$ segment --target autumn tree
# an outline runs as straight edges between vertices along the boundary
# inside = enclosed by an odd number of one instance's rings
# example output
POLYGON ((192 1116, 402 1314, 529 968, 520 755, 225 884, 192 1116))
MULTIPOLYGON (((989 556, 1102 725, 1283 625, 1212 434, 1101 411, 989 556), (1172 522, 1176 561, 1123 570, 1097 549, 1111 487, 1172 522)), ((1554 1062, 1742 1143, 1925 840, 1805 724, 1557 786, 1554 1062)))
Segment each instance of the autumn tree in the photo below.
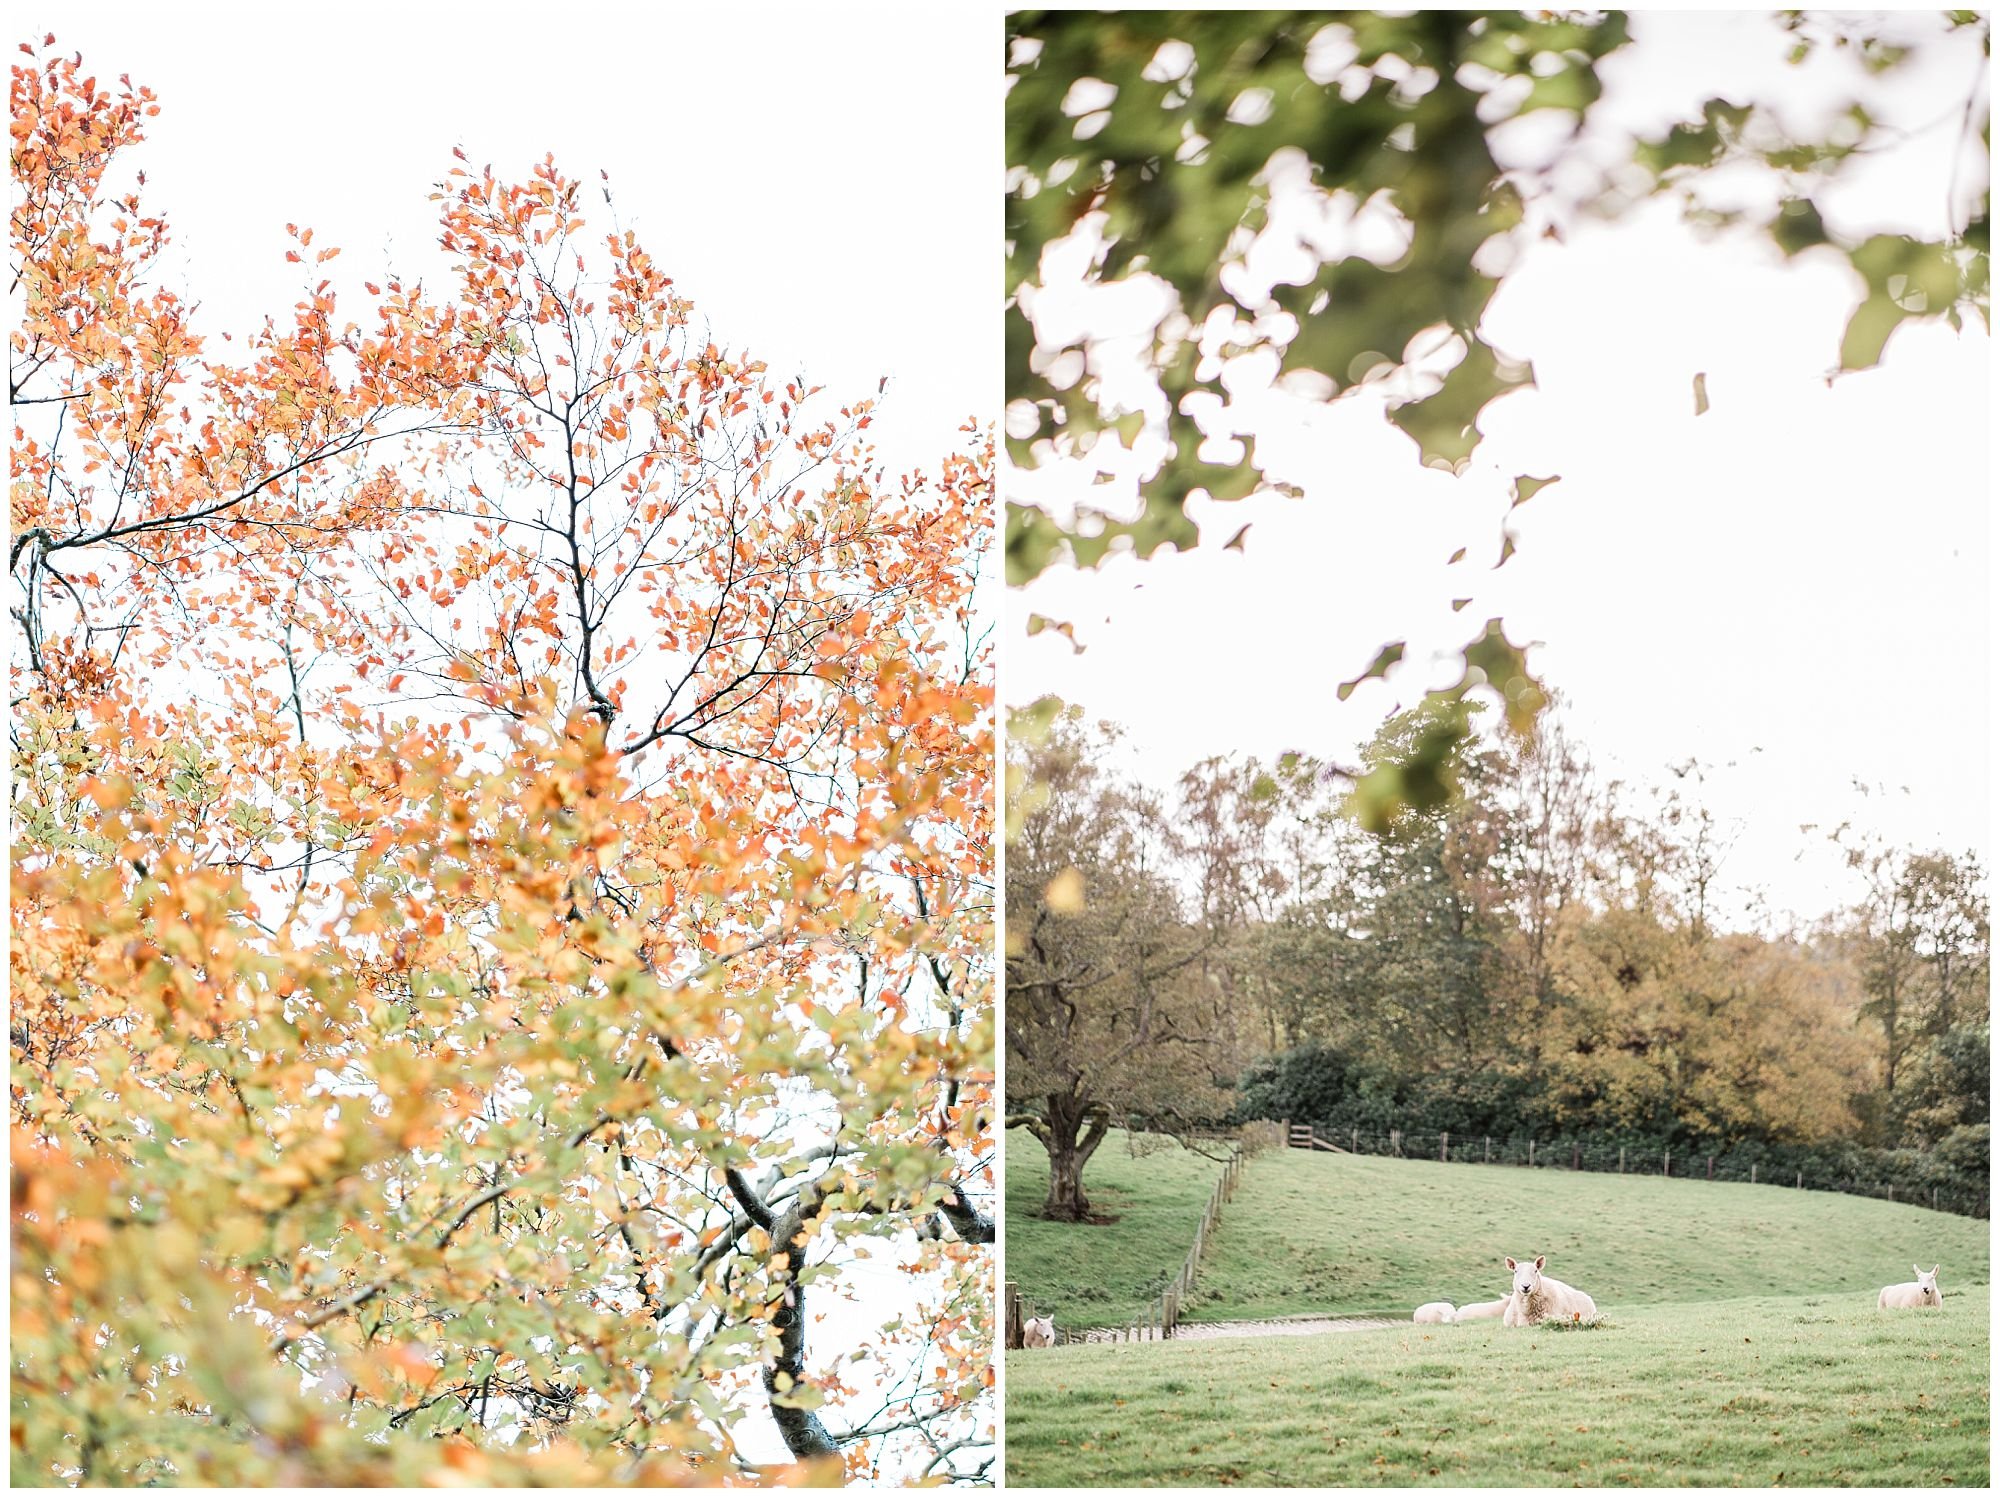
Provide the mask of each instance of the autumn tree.
MULTIPOLYGON (((1273 761, 1210 761, 1194 773, 1228 783, 1227 802, 1241 809, 1233 822, 1239 860, 1253 860, 1258 876, 1250 882, 1244 917, 1218 963, 1242 1019, 1260 1018, 1269 1049, 1280 1050, 1302 1043, 1331 1009, 1343 1006, 1360 988, 1359 972, 1369 958, 1364 943, 1346 940, 1364 896, 1361 872, 1373 843, 1344 812, 1347 781, 1341 769, 1303 753, 1287 752, 1273 761)), ((1256 1025, 1244 1024, 1245 1044, 1256 1025)))
POLYGON ((991 1455, 991 673, 972 599, 992 495, 991 440, 975 426, 934 476, 886 473, 867 443, 873 400, 840 403, 715 340, 632 231, 585 220, 600 195, 547 160, 517 183, 461 159, 438 186, 440 270, 422 279, 358 275, 372 310, 357 320, 309 226, 292 230, 303 294, 242 346, 218 346, 159 274, 168 227, 125 175, 155 103, 143 87, 105 87, 47 42, 13 71, 13 276, 25 313, 11 341, 13 697, 14 1473, 23 1480, 270 1485, 454 1480, 647 1483, 811 1474, 976 1477, 991 1455), (842 1283, 871 1266, 898 1288, 829 1334, 842 1283), (795 1469, 745 1451, 746 1430, 767 1410, 795 1469))
MULTIPOLYGON (((1283 1007, 1281 1056, 1253 1068, 1244 1095, 1250 1111, 1351 1121, 1376 1133, 1403 1126, 1479 1134, 1613 1129, 1637 1138, 1814 1142, 1862 1137, 1872 1080, 1869 1047, 1858 1028, 1863 984, 1843 943, 1821 935, 1730 930, 1719 897, 1734 831, 1701 802, 1703 767, 1686 761, 1666 768, 1664 789, 1602 780, 1559 707, 1544 712, 1527 738, 1488 729, 1451 740, 1420 805, 1401 805, 1385 832, 1352 836, 1326 879, 1301 891, 1243 948, 1245 965, 1264 970, 1239 990, 1283 1007)), ((1461 705, 1430 699, 1388 721, 1361 753, 1361 765, 1416 762, 1410 751, 1461 705)))
POLYGON ((1939 1094, 1955 1092, 1944 1079, 1970 1076, 1958 1056, 1977 1045, 1989 1022, 1990 910, 1981 863, 1971 852, 1956 856, 1941 850, 1915 854, 1858 832, 1844 822, 1829 835, 1842 852, 1861 894, 1836 926, 1859 971, 1864 997, 1860 1012, 1873 1036, 1881 1073, 1886 1128, 1925 1137, 1944 1132, 1933 1125, 1954 1118, 1957 1110, 1939 1094), (1920 1070, 1917 1089, 1907 1097, 1907 1067, 1914 1062, 1920 1070))
POLYGON ((1933 1034, 1945 1034, 1967 1023, 1985 1023, 1990 983, 1990 920, 1985 875, 1978 858, 1970 853, 1954 856, 1940 850, 1911 857, 1905 873, 1914 947, 1925 968, 1930 996, 1928 1026, 1933 1034))
POLYGON ((1157 801, 1125 782, 1103 764, 1116 736, 1084 722, 1080 709, 1051 702, 1048 732, 1038 744, 1011 739, 1009 750, 1031 791, 1007 863, 1008 1124, 1025 1128, 1049 1155, 1050 1185, 1044 1213, 1059 1220, 1086 1221, 1091 1210, 1083 1179, 1086 1166, 1114 1123, 1175 1132, 1225 1115, 1236 1061, 1225 989, 1211 966, 1227 937, 1229 912, 1241 906, 1241 870, 1221 856, 1222 842, 1187 831, 1203 824, 1218 832, 1213 800, 1197 775, 1188 783, 1193 805, 1176 840, 1157 801), (1191 858, 1191 869, 1177 870, 1178 858, 1191 858))
POLYGON ((1536 1017, 1547 1013, 1556 996, 1562 938, 1572 913, 1591 899, 1596 880, 1602 876, 1600 834, 1609 796, 1586 749, 1566 722, 1559 694, 1551 693, 1550 709, 1537 721, 1534 734, 1510 744, 1487 762, 1493 773, 1485 793, 1498 834, 1494 849, 1496 902, 1505 911, 1508 935, 1498 954, 1498 963, 1523 1012, 1536 1017))

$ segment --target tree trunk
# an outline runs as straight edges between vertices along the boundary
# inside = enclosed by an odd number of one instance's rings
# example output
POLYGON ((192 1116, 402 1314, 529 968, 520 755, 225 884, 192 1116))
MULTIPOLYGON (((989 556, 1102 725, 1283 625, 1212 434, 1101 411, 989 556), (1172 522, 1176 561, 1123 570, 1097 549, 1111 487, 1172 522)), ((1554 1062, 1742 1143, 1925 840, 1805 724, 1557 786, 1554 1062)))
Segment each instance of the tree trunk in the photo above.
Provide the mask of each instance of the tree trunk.
POLYGON ((1069 1094, 1053 1094, 1048 1097, 1047 1135, 1041 1139, 1049 1156, 1050 1178, 1043 1214, 1048 1219, 1073 1222, 1086 1220, 1091 1209, 1081 1180, 1086 1164, 1107 1133, 1108 1121, 1102 1105, 1087 1105, 1083 1099, 1069 1094))
POLYGON ((1044 1217, 1064 1221, 1081 1221, 1089 1215, 1089 1204, 1082 1185, 1082 1161, 1073 1139, 1066 1141, 1059 1136, 1051 1141, 1049 1187, 1044 1209, 1044 1217))

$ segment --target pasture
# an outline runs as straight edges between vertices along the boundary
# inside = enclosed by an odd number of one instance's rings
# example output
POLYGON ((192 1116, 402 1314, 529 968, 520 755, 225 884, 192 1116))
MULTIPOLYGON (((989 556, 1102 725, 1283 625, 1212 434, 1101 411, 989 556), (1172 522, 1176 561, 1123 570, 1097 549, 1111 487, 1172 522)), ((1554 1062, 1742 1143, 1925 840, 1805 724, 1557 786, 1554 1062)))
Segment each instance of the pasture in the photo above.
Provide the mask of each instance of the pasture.
POLYGON ((1988 1307, 1984 1285, 1949 1294, 1941 1311, 1878 1313, 1871 1293, 1767 1297, 1609 1309, 1599 1330, 1505 1330, 1493 1321, 1282 1338, 1081 1346, 1007 1356, 1007 1482, 1018 1486, 1689 1485, 1985 1485, 1988 1459, 1988 1307))
MULTIPOLYGON (((1276 1151, 1256 1158, 1214 1237, 1186 1316, 1201 1321, 1301 1315, 1408 1315, 1422 1301, 1492 1299, 1508 1288, 1502 1255, 1549 1254, 1549 1273, 1593 1294, 1603 1319, 1598 1328, 1507 1330, 1494 1321, 1321 1334, 1070 1347, 1007 1355, 1007 1480, 1018 1485, 1388 1485, 1977 1484, 1986 1482, 1989 1427, 1988 1224, 1869 1199, 1766 1187, 1276 1151), (1874 1304, 1880 1286, 1909 1279, 1913 1260, 1942 1261, 1943 1309, 1882 1313, 1874 1304)), ((1021 1217, 1009 1221, 1008 1277, 1071 1328, 1100 1324, 1063 1292, 1102 1269, 1128 1274, 1133 1250, 1100 1227, 1028 1223, 1032 1258, 1020 1254, 1021 1217), (1038 1283, 1041 1264, 1060 1264, 1061 1276, 1038 1283)), ((1121 1154, 1123 1195, 1169 1157, 1121 1154)), ((1187 1245, 1156 1250, 1165 1273, 1187 1245)))
MULTIPOLYGON (((1185 1313, 1190 1320, 1237 1320, 1311 1312, 1408 1316, 1416 1305, 1439 1298, 1459 1304, 1502 1296, 1509 1286, 1503 1256, 1549 1255, 1548 1274, 1588 1290, 1604 1308, 1814 1291, 1865 1293, 1869 1306, 1883 1283, 1909 1279, 1913 1260, 1941 1261, 1945 1292, 1989 1281, 1988 1222, 1870 1199, 1768 1186, 1387 1159, 1281 1150, 1257 1157, 1215 1232, 1185 1313)), ((1037 1293, 1031 1279, 1016 1273, 1025 1294, 1037 1293)), ((1073 1256, 1096 1258, 1079 1239, 1073 1256)))
POLYGON ((1048 1188, 1047 1154, 1022 1128, 1005 1135, 1006 1274, 1040 1310, 1053 1310, 1062 1327, 1076 1329, 1132 1324, 1157 1297, 1163 1284, 1180 1270, 1193 1241, 1195 1227, 1221 1173, 1222 1164, 1169 1143, 1135 1156, 1127 1134, 1113 1130, 1095 1153, 1085 1173, 1085 1188, 1099 1222, 1080 1225, 1050 1222, 1038 1216, 1048 1188))

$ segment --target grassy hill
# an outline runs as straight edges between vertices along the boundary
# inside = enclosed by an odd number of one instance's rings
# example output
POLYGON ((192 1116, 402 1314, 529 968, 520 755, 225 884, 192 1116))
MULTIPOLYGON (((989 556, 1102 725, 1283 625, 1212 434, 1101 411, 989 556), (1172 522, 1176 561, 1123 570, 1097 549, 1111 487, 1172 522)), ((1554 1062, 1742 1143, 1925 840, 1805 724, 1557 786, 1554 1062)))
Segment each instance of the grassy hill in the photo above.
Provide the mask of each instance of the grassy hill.
MULTIPOLYGON (((1494 1299, 1506 1290, 1505 1254, 1549 1254, 1551 1273, 1589 1290, 1604 1317, 1597 1329, 1509 1331, 1492 1322, 1281 1337, 1089 1346, 1007 1355, 1008 1481, 1024 1485, 1683 1484, 1984 1484, 1989 1457, 1988 1223, 1880 1201, 1770 1187, 1273 1151, 1253 1161, 1209 1248, 1189 1316, 1220 1321, 1313 1313, 1407 1315, 1420 1301, 1494 1299), (1876 1289, 1909 1277, 1911 1261, 1941 1262, 1946 1304, 1939 1312, 1878 1313, 1876 1289)), ((1205 1192, 1194 1161, 1168 1154, 1125 1156, 1094 1179, 1117 1224, 1074 1228, 1022 1216, 1024 1150, 1010 1155, 1008 1276, 1071 1328, 1102 1323, 1090 1311, 1180 1262, 1205 1192), (1172 1195, 1186 1227, 1162 1243, 1139 1230, 1172 1195)))
POLYGON ((1878 1313, 1869 1294, 1714 1300, 1613 1311, 1598 1330, 1508 1331, 1491 1322, 1293 1337, 1077 1347, 1007 1355, 1007 1482, 1022 1486, 1665 1485, 1985 1485, 1988 1460, 1988 1308, 1984 1286, 1949 1295, 1939 1312, 1878 1313))
POLYGON ((1203 1319, 1241 1319, 1317 1311, 1406 1315, 1421 1301, 1493 1299, 1507 1292, 1506 1256, 1548 1255, 1550 1274, 1589 1291, 1602 1308, 1820 1291, 1873 1292, 1883 1284, 1909 1278, 1912 1261, 1942 1262, 1940 1281, 1948 1289, 1989 1282, 1989 1224, 1979 1220, 1871 1199, 1767 1186, 1412 1161, 1283 1150, 1261 1156, 1250 1166, 1211 1243, 1187 1315, 1203 1319))
POLYGON ((1185 1261, 1199 1217, 1214 1189, 1222 1164, 1165 1141, 1112 1132, 1095 1153, 1085 1173, 1085 1190, 1100 1221, 1087 1224, 1054 1223, 1038 1216, 1049 1186, 1046 1152, 1024 1129, 1014 1129, 1005 1135, 1006 1275, 1039 1310, 1053 1310, 1060 1324, 1074 1329, 1133 1324, 1185 1261), (1135 1141, 1148 1152, 1134 1154, 1135 1141))

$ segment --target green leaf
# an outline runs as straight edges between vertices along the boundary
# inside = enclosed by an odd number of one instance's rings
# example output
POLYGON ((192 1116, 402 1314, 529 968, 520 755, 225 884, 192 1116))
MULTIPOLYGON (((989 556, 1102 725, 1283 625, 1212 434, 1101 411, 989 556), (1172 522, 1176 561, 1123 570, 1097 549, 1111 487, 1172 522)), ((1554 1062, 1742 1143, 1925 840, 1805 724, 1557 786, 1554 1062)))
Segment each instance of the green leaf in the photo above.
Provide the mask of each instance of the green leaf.
POLYGON ((1389 419, 1417 441, 1424 465, 1461 473, 1482 438, 1478 424, 1481 414, 1495 398, 1533 382, 1532 366, 1502 360, 1488 344, 1471 338, 1465 358, 1447 375, 1440 390, 1423 399, 1409 402, 1389 412, 1389 419))
POLYGON ((1007 523, 1005 545, 1006 580, 1010 586, 1021 586, 1039 576, 1060 553, 1063 543, 1063 532, 1046 513, 1037 507, 1010 502, 1007 506, 1007 523))
POLYGON ((1515 478, 1512 487, 1512 501, 1509 507, 1510 511, 1527 502, 1542 489, 1560 481, 1561 475, 1555 475, 1545 478, 1539 478, 1523 475, 1515 478))
POLYGON ((1073 623, 1054 619, 1039 613, 1030 613, 1026 633, 1030 638, 1047 631, 1057 633, 1067 640, 1075 654, 1082 654, 1086 647, 1077 641, 1073 623))
POLYGON ((1345 703, 1359 685, 1368 680, 1383 677, 1387 671, 1404 658, 1407 642, 1397 641, 1383 647, 1368 667, 1356 677, 1341 684, 1337 690, 1337 699, 1345 703))
POLYGON ((1814 203, 1805 197, 1786 200, 1768 227, 1772 239, 1789 258, 1807 249, 1827 243, 1828 237, 1821 217, 1814 203))
POLYGON ((1483 684, 1494 688, 1504 700, 1509 726, 1520 735, 1530 732, 1547 699, 1544 691, 1528 669, 1525 650, 1507 640, 1500 618, 1490 619, 1483 634, 1465 648, 1463 655, 1467 671, 1460 690, 1468 690, 1483 684))
POLYGON ((1389 834, 1406 811, 1423 812, 1448 804, 1459 792, 1459 750, 1471 737, 1471 713, 1463 698, 1462 688, 1449 692, 1428 694, 1418 708, 1385 726, 1384 736, 1400 724, 1409 731, 1408 741, 1385 743, 1369 769, 1356 781, 1343 807, 1366 831, 1379 836, 1389 834))

